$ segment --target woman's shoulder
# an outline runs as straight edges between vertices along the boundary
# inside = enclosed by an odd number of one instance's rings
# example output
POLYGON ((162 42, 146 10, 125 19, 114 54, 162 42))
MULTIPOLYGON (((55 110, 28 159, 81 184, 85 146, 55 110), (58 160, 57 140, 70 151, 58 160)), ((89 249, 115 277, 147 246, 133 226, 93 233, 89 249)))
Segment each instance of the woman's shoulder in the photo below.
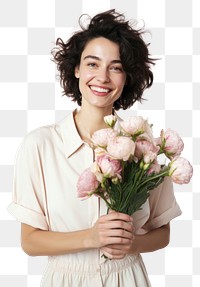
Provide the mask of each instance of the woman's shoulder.
POLYGON ((44 147, 47 148, 47 146, 55 146, 63 142, 63 130, 67 129, 69 132, 69 127, 70 125, 68 124, 69 120, 69 115, 66 116, 66 117, 59 121, 58 122, 47 125, 41 126, 27 133, 22 140, 22 146, 26 147, 31 148, 31 147, 36 148, 44 147))
POLYGON ((53 131, 55 127, 55 124, 51 124, 53 125, 48 125, 39 127, 29 132, 24 136, 23 140, 24 144, 29 144, 27 145, 35 144, 39 144, 44 142, 45 141, 52 139, 53 135, 53 131))

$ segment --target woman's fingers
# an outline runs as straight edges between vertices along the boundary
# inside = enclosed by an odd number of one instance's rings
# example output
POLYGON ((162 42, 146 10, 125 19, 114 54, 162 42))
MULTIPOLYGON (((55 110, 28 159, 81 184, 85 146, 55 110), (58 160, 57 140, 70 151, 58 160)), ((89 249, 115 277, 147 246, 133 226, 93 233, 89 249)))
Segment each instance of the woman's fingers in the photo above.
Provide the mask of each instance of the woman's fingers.
POLYGON ((112 220, 114 221, 100 222, 99 223, 99 227, 103 229, 115 229, 121 231, 119 234, 124 233, 124 231, 126 231, 132 233, 134 232, 134 227, 132 223, 128 222, 129 223, 119 220, 115 220, 117 221, 112 220))
POLYGON ((125 257, 129 252, 131 248, 130 249, 130 245, 111 245, 103 247, 102 246, 101 250, 105 256, 106 256, 111 259, 121 259, 125 257))
POLYGON ((132 233, 134 232, 134 228, 132 223, 133 221, 132 217, 129 216, 129 215, 117 212, 111 212, 111 213, 101 216, 98 221, 99 223, 99 227, 103 229, 120 229, 128 231, 132 233))
POLYGON ((105 235, 106 237, 106 234, 110 236, 111 237, 118 237, 124 239, 128 239, 132 240, 133 238, 133 233, 124 229, 120 229, 116 228, 118 229, 108 229, 102 230, 102 235, 105 235))
POLYGON ((111 212, 110 212, 106 215, 104 215, 100 217, 101 219, 106 221, 111 220, 119 220, 127 222, 132 222, 133 220, 134 219, 130 216, 126 214, 118 212, 113 211, 111 212))
POLYGON ((132 243, 132 239, 129 239, 117 236, 110 236, 104 235, 106 236, 102 235, 104 236, 100 236, 100 244, 101 242, 103 247, 104 246, 114 244, 119 244, 123 245, 130 244, 132 243))
POLYGON ((123 245, 119 244, 111 244, 113 245, 109 245, 102 247, 101 251, 102 250, 105 250, 111 254, 115 255, 118 254, 125 252, 126 254, 129 250, 130 251, 132 244, 123 245))
POLYGON ((134 228, 132 223, 132 219, 129 215, 117 212, 112 212, 108 214, 101 216, 97 221, 93 227, 92 230, 91 234, 93 238, 92 241, 94 245, 101 248, 102 247, 108 245, 116 244, 121 245, 129 245, 132 243, 133 237, 134 228))

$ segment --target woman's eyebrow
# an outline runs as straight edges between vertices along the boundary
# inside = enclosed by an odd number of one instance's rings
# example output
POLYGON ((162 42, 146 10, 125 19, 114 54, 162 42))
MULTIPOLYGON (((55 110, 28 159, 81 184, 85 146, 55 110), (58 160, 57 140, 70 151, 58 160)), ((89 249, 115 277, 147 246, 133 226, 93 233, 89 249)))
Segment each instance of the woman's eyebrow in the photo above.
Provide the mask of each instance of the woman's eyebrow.
MULTIPOLYGON (((97 56, 92 55, 88 55, 84 57, 83 60, 89 59, 93 59, 95 60, 102 61, 100 60, 102 59, 97 56)), ((121 65, 122 61, 120 59, 118 60, 112 60, 111 63, 120 63, 121 65)))
POLYGON ((88 56, 85 56, 83 60, 89 59, 87 58, 94 59, 100 61, 101 59, 99 57, 91 55, 86 55, 88 56))

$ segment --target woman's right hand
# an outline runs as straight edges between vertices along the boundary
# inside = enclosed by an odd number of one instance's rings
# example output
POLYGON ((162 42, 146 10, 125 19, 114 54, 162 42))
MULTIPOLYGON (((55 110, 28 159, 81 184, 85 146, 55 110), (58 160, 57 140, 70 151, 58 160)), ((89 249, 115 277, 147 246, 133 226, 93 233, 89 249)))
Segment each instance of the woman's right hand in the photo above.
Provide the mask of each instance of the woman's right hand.
POLYGON ((132 217, 126 214, 117 212, 110 212, 109 214, 101 216, 96 222, 94 226, 91 228, 90 233, 91 247, 94 248, 101 248, 105 246, 114 244, 115 245, 127 245, 132 244, 134 237, 133 233, 134 229, 132 222, 132 217))

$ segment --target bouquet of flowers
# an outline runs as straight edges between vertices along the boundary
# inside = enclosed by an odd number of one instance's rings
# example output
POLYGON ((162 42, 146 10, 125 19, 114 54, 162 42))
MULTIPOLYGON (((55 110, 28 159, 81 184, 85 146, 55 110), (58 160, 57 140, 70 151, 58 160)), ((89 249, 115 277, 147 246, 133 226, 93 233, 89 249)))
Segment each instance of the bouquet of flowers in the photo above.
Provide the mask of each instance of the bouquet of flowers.
POLYGON ((95 132, 92 137, 95 159, 94 163, 81 174, 78 180, 77 187, 78 197, 84 199, 94 195, 101 197, 106 203, 108 208, 113 210, 131 215, 136 211, 140 209, 150 195, 150 191, 156 187, 163 181, 165 176, 170 176, 173 182, 180 184, 186 184, 190 181, 193 171, 192 167, 188 160, 180 156, 185 144, 175 130, 167 129, 166 131, 161 130, 159 138, 153 138, 152 127, 148 122, 140 116, 131 116, 124 120, 118 121, 115 115, 108 115, 104 119, 109 128, 102 129, 95 132))

